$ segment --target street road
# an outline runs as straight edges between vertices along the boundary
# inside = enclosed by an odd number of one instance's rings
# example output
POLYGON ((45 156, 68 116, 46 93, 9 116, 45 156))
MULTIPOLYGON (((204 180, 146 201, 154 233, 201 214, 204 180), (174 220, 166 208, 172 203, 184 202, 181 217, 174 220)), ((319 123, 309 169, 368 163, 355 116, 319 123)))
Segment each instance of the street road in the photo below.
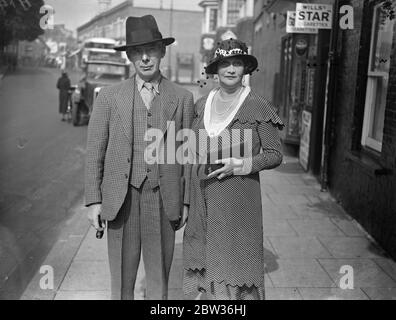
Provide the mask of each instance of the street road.
MULTIPOLYGON (((0 299, 18 299, 31 278, 37 270, 58 237, 63 226, 72 213, 72 207, 83 195, 83 181, 84 159, 87 127, 73 127, 71 123, 61 122, 58 112, 58 91, 55 84, 60 73, 58 69, 47 69, 19 68, 15 73, 9 74, 3 79, 0 89, 0 234, 0 299)), ((70 74, 72 83, 76 83, 78 74, 70 74)))

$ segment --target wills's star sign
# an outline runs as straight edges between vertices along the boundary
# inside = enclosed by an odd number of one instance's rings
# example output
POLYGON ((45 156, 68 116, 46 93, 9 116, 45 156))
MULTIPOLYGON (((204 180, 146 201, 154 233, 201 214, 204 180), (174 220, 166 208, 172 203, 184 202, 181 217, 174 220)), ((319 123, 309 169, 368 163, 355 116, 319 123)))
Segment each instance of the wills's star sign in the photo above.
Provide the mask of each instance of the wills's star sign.
POLYGON ((332 5, 321 4, 317 4, 297 3, 296 6, 296 16, 295 27, 300 28, 332 29, 332 20, 333 10, 332 5))
POLYGON ((316 28, 299 28, 295 26, 296 16, 296 12, 294 11, 287 11, 287 15, 286 30, 287 33, 301 33, 312 34, 316 34, 318 33, 318 29, 316 28))

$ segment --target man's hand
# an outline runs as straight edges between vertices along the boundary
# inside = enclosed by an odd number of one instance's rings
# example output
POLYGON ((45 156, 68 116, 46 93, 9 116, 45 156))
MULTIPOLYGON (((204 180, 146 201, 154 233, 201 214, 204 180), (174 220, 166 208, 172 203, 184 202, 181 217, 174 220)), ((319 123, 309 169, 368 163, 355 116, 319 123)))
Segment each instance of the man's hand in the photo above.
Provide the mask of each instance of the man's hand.
POLYGON ((100 204, 93 204, 86 209, 88 210, 87 217, 91 224, 96 230, 101 231, 105 230, 106 226, 106 221, 101 219, 101 223, 102 227, 99 226, 99 217, 102 209, 102 205, 100 204))
POLYGON ((188 213, 189 207, 188 205, 184 205, 183 210, 182 216, 177 220, 170 221, 172 227, 174 231, 176 231, 182 228, 186 222, 188 217, 188 213))

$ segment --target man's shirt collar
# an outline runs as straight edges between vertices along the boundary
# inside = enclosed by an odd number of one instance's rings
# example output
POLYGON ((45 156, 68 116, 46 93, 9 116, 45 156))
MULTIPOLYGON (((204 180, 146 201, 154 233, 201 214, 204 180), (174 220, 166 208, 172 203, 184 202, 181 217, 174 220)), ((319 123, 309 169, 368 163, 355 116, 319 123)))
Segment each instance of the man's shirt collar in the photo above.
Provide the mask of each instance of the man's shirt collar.
MULTIPOLYGON (((153 86, 154 89, 157 94, 159 94, 159 85, 162 78, 162 76, 160 72, 159 75, 157 77, 150 81, 150 82, 153 86)), ((138 90, 140 93, 143 87, 145 82, 144 80, 140 78, 140 77, 136 72, 136 81, 138 90)))

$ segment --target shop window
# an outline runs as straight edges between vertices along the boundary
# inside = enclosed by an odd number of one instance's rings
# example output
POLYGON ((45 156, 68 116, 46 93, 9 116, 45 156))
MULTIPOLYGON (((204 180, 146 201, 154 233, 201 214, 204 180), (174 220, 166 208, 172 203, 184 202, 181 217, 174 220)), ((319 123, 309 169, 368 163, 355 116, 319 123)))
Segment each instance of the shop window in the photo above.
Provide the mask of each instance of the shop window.
POLYGON ((390 59, 395 19, 391 20, 384 10, 382 3, 374 7, 373 24, 371 36, 371 42, 369 62, 368 75, 363 126, 361 142, 363 146, 381 152, 382 146, 384 124, 386 101, 388 89, 390 63, 390 59))

